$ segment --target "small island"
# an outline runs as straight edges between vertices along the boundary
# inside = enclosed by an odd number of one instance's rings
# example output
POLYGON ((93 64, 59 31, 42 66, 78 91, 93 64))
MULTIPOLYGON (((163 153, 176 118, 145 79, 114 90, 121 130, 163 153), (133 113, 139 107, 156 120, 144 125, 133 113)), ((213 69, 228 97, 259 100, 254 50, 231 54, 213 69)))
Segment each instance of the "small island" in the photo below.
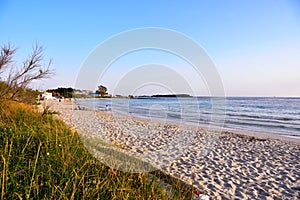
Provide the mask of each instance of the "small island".
POLYGON ((160 94, 156 94, 158 95, 153 95, 150 97, 167 97, 165 98, 173 97, 188 98, 193 97, 188 94, 166 94, 164 95, 160 94))

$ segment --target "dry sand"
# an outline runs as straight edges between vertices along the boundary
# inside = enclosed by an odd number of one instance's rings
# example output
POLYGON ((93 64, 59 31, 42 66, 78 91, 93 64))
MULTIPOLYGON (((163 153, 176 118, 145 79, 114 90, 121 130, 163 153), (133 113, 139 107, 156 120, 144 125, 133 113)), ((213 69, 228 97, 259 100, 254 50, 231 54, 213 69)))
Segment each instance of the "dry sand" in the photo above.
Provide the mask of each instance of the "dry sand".
POLYGON ((155 122, 148 120, 134 119, 127 116, 117 116, 113 115, 108 112, 94 112, 86 109, 82 110, 77 106, 73 106, 71 102, 60 102, 47 100, 47 104, 51 110, 55 110, 60 112, 60 117, 64 120, 66 124, 77 129, 83 135, 97 137, 100 135, 108 141, 118 145, 130 152, 135 156, 141 156, 145 160, 169 174, 186 182, 192 184, 202 192, 206 193, 213 199, 300 199, 300 145, 299 140, 291 141, 280 139, 266 137, 266 135, 260 138, 258 133, 255 137, 249 135, 224 132, 219 135, 212 137, 203 129, 187 126, 181 126, 171 123, 155 122), (192 140, 181 145, 185 148, 181 148, 172 143, 176 138, 176 134, 191 135, 192 140), (165 155, 157 155, 159 150, 163 150, 168 145, 177 149, 168 148, 171 154, 165 155), (213 138, 214 140, 208 150, 203 147, 208 138, 213 138), (140 135, 132 133, 134 131, 144 133, 140 135), (155 133, 152 137, 150 133, 155 133), (145 132, 148 128, 149 132, 145 132))

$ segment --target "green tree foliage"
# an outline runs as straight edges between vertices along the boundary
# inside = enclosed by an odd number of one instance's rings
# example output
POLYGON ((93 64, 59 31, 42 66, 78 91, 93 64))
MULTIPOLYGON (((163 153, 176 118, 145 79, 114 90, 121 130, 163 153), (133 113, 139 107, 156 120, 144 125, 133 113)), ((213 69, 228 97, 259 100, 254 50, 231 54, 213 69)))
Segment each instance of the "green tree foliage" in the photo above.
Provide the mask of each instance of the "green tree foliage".
POLYGON ((50 89, 46 91, 52 93, 53 96, 57 96, 67 98, 72 98, 73 96, 74 89, 70 87, 66 88, 62 88, 60 87, 56 89, 50 89))
POLYGON ((99 87, 98 85, 98 90, 96 90, 96 93, 100 95, 102 97, 107 94, 109 94, 107 92, 107 88, 105 86, 101 85, 99 87))

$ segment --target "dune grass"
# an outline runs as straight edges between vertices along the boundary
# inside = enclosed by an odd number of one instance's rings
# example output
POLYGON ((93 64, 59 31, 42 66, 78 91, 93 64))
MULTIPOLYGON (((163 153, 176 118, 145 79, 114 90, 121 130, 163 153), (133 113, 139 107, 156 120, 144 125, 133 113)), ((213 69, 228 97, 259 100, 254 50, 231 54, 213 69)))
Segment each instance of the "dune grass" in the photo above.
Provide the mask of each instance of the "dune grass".
POLYGON ((192 190, 188 188, 175 185, 172 193, 165 191, 165 187, 158 183, 153 176, 147 173, 129 173, 121 172, 106 166, 91 156, 82 143, 77 133, 68 128, 63 122, 50 114, 44 114, 36 112, 31 105, 12 102, 8 103, 1 103, 0 110, 0 176, 0 191, 1 199, 191 199, 192 194, 192 190))

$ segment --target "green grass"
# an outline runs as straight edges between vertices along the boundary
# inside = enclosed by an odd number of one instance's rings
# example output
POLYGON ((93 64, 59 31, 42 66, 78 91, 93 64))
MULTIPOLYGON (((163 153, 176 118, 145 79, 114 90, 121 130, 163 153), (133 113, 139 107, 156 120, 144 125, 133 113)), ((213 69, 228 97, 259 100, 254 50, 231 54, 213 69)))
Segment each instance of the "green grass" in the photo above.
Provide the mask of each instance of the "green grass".
POLYGON ((155 177, 160 178, 158 173, 154 176, 147 173, 129 173, 121 172, 106 166, 91 156, 82 143, 77 133, 69 129, 62 121, 57 119, 50 114, 43 114, 36 111, 29 105, 11 102, 13 103, 2 103, 0 106, 0 173, 0 189, 1 199, 190 199, 192 195, 192 189, 178 184, 174 184, 172 193, 166 192, 163 186, 157 182, 155 177))

